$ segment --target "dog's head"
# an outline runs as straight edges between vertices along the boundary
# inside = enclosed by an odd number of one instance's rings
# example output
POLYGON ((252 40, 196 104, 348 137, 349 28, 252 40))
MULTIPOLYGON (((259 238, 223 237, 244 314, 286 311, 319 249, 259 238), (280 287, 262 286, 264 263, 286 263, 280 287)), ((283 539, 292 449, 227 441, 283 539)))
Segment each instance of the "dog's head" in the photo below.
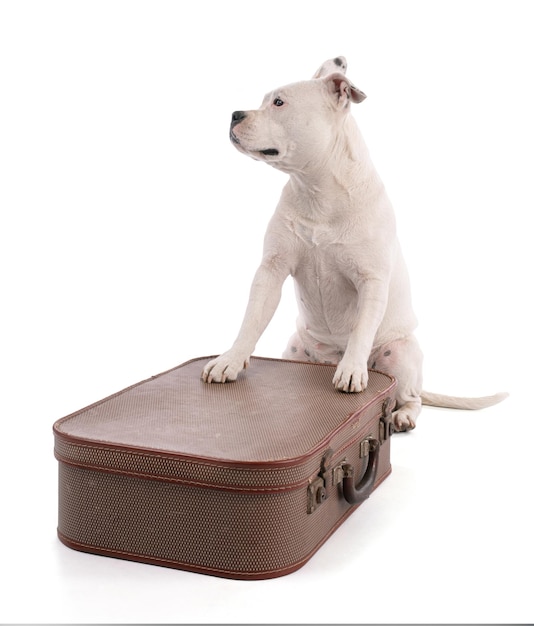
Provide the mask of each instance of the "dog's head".
POLYGON ((344 117, 348 114, 351 102, 358 103, 365 99, 365 94, 354 86, 345 76, 346 62, 343 57, 337 57, 324 63, 311 80, 295 83, 276 89, 266 95, 260 108, 256 110, 244 111, 235 111, 232 115, 230 131, 230 139, 237 149, 255 159, 264 161, 277 168, 289 173, 296 170, 300 170, 313 159, 320 159, 330 148, 333 136, 341 128, 344 117), (342 70, 331 72, 332 66, 342 70))

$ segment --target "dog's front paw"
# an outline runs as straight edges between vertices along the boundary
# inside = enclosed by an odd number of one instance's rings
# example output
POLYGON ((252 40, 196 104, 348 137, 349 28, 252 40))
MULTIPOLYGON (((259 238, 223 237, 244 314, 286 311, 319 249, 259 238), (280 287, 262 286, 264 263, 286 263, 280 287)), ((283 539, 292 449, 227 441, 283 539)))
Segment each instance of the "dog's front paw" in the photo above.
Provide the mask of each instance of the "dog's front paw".
POLYGON ((333 379, 333 383, 336 389, 349 393, 361 392, 367 387, 368 381, 368 371, 366 365, 359 366, 347 363, 342 359, 337 368, 333 379))
POLYGON ((244 359, 229 351, 208 362, 204 368, 202 374, 202 380, 207 383, 222 383, 235 381, 239 372, 248 366, 249 362, 248 358, 244 359))

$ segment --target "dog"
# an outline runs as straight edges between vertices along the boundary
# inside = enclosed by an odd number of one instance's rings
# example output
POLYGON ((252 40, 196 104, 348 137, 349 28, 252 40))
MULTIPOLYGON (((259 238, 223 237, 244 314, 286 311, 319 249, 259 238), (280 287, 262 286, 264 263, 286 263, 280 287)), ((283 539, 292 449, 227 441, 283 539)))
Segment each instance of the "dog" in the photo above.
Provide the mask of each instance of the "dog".
POLYGON ((222 383, 235 380, 241 370, 248 366, 250 356, 278 306, 283 283, 289 275, 293 276, 299 313, 296 331, 289 341, 282 358, 336 365, 332 384, 341 392, 358 393, 367 387, 369 368, 381 370, 395 377, 397 382, 393 420, 396 431, 413 430, 423 403, 447 408, 476 409, 487 407, 504 399, 507 393, 481 398, 460 398, 429 393, 422 390, 422 353, 414 334, 417 322, 412 306, 409 277, 396 232, 394 212, 383 183, 372 163, 365 143, 351 111, 351 105, 361 103, 367 96, 346 78, 347 61, 341 56, 324 62, 310 80, 290 84, 267 93, 259 110, 234 111, 231 118, 230 139, 237 150, 256 160, 264 162, 288 174, 289 178, 265 235, 262 261, 254 277, 242 326, 232 347, 205 365, 201 378, 207 383, 222 383))

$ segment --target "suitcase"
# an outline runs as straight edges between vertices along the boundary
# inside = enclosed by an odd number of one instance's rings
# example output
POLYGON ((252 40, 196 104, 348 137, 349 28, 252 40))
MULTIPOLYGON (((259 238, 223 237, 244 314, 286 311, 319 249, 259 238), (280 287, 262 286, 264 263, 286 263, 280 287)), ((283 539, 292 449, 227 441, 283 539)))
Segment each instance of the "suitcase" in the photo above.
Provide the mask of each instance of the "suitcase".
POLYGON ((291 573, 305 564, 326 540, 390 473, 391 409, 395 380, 380 372, 370 371, 368 388, 360 394, 346 394, 333 389, 333 366, 253 357, 250 366, 232 384, 204 384, 199 377, 208 358, 195 359, 124 390, 54 423, 55 455, 59 462, 59 539, 71 549, 236 579, 267 579, 291 573))

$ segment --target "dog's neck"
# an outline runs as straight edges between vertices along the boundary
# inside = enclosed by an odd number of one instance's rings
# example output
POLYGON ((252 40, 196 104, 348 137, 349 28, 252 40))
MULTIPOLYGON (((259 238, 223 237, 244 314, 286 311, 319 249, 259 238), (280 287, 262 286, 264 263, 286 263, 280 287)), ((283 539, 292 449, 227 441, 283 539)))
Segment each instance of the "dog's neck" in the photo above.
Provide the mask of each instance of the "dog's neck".
POLYGON ((346 204, 354 204, 358 198, 383 189, 383 184, 371 162, 366 144, 358 127, 353 117, 349 114, 342 121, 343 125, 343 132, 333 133, 333 138, 324 155, 319 155, 315 162, 307 162, 305 169, 289 171, 290 177, 289 184, 294 194, 320 209, 325 203, 332 205, 332 198, 336 198, 340 205, 338 209, 343 210, 346 204))

